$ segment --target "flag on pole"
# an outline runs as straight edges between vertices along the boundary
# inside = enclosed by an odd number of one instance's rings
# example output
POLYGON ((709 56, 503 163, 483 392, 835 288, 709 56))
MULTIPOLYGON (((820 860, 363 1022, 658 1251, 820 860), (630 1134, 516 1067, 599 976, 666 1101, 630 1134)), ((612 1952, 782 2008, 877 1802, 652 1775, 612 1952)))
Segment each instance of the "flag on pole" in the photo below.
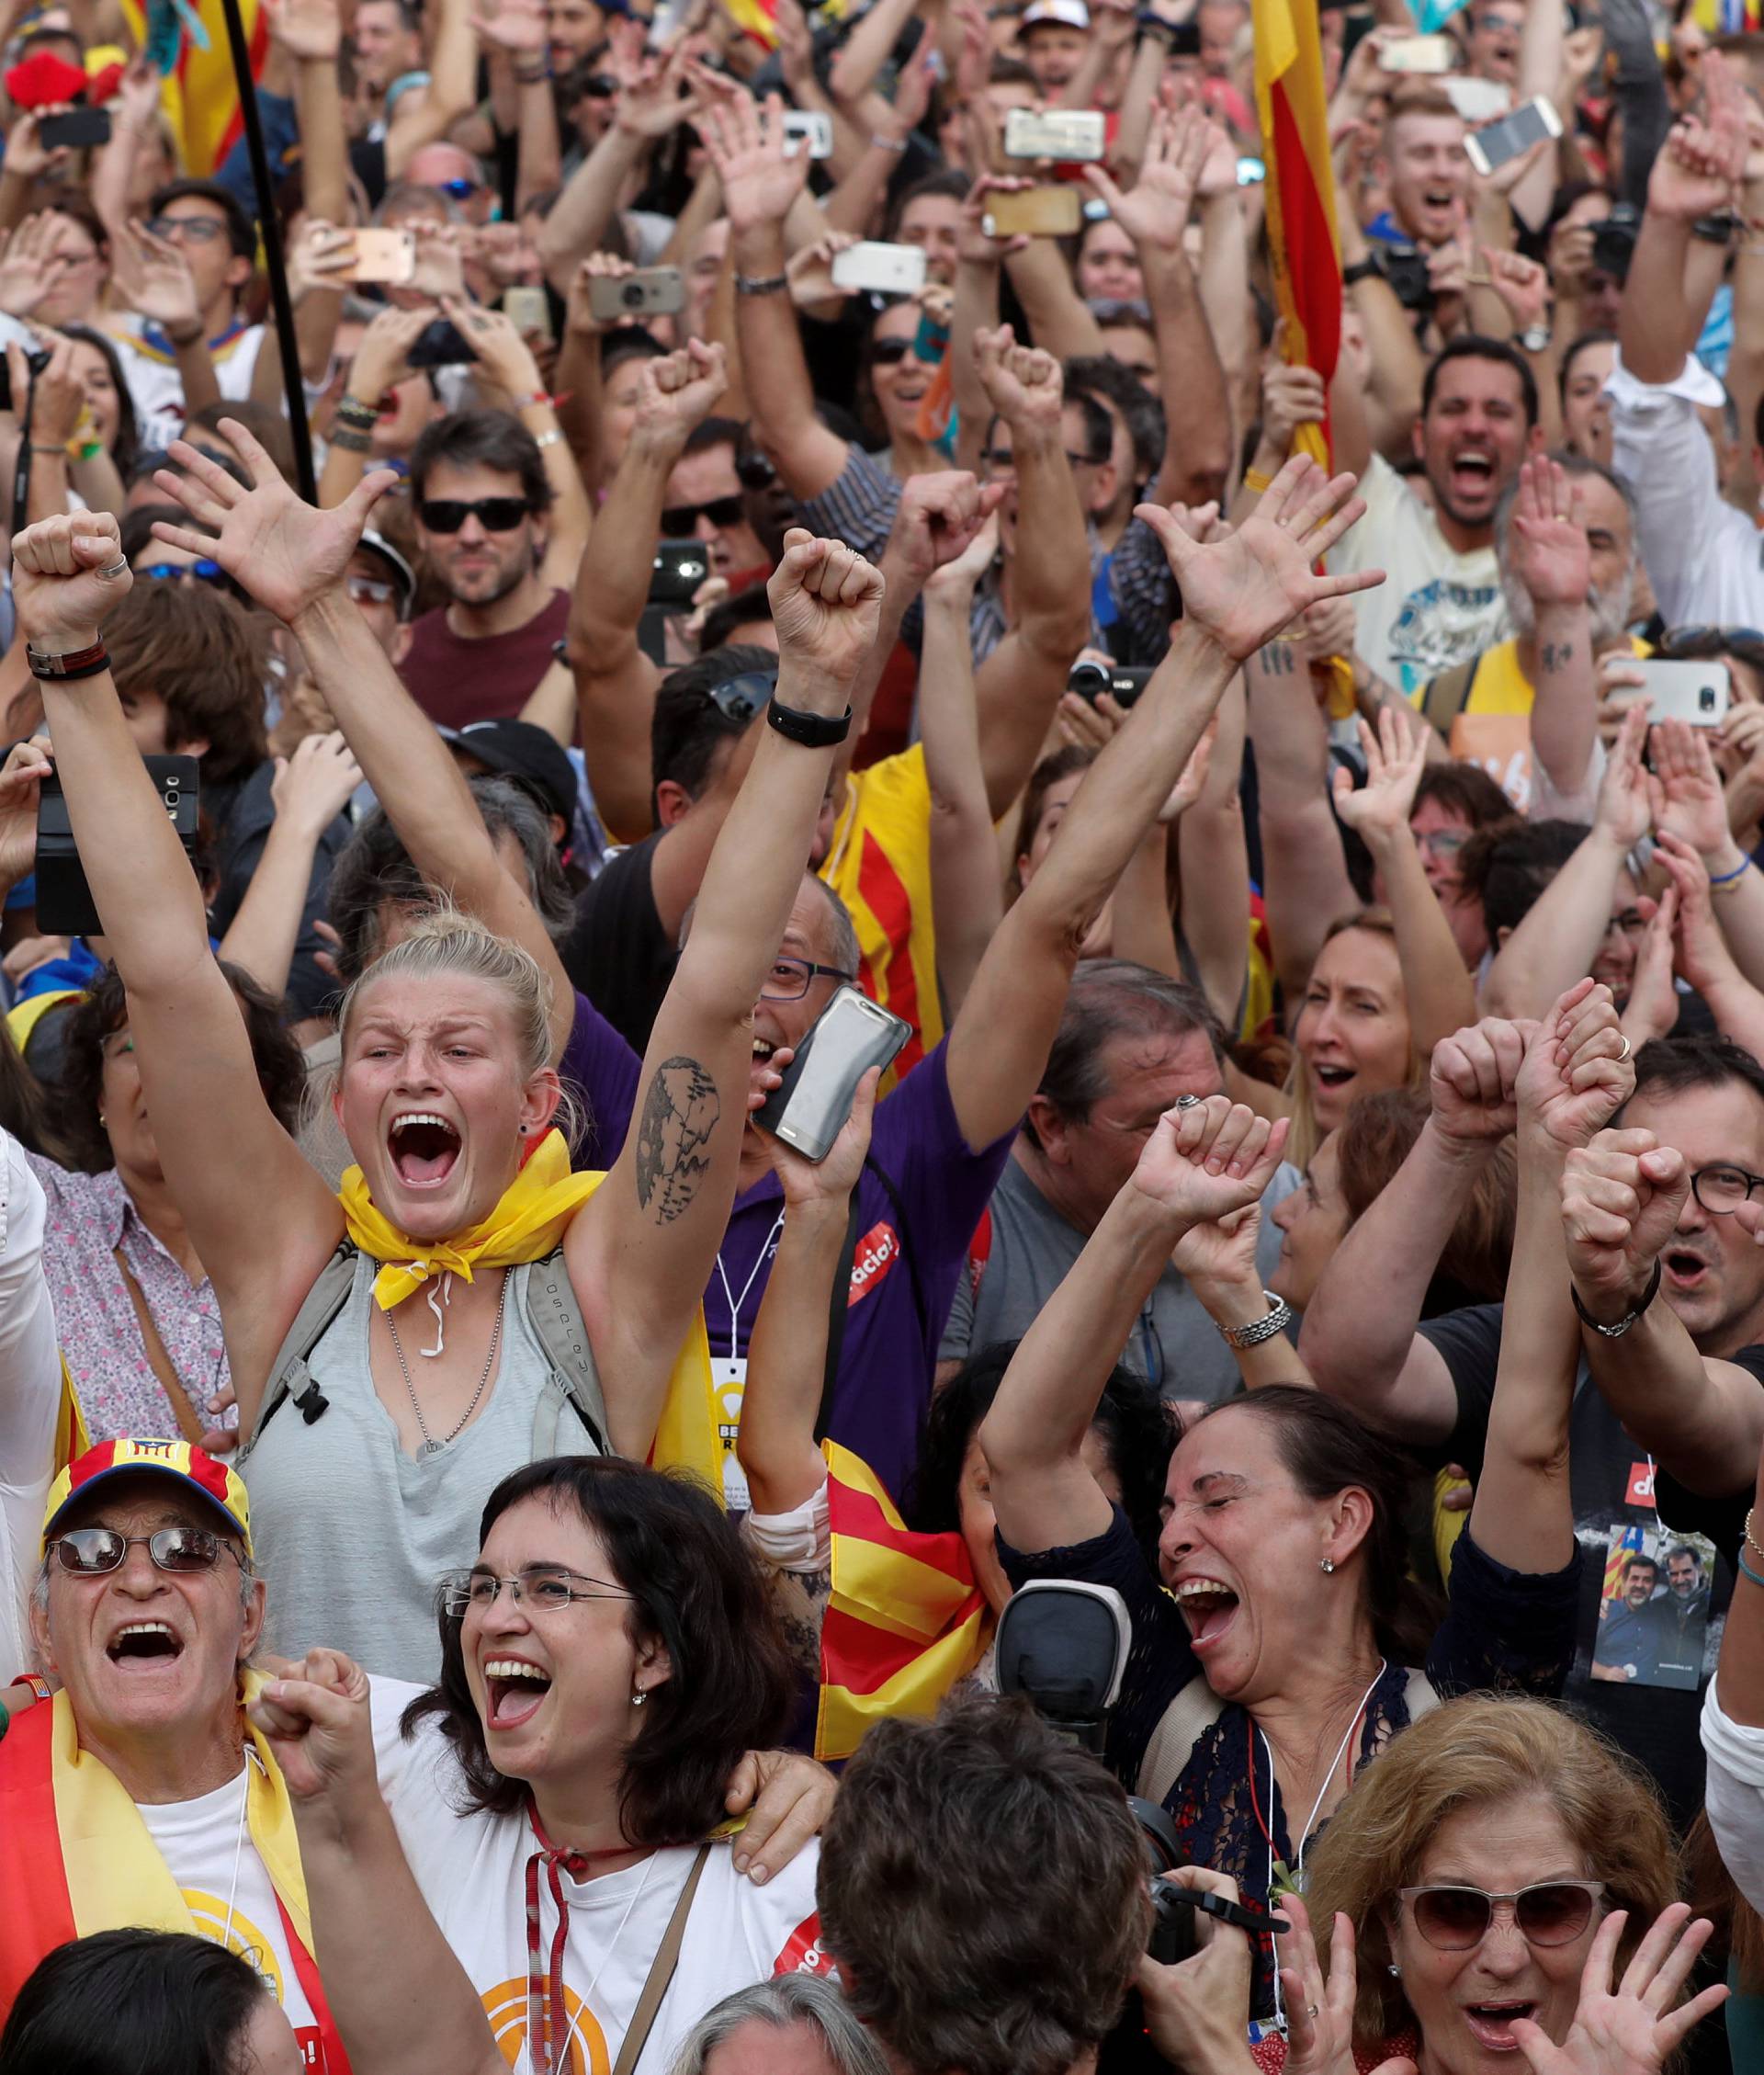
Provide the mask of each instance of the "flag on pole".
MULTIPOLYGON (((1340 346, 1342 282, 1317 0, 1252 0, 1256 99, 1265 169, 1265 218, 1278 312, 1284 321, 1284 355, 1289 365, 1310 365, 1328 385, 1335 373, 1340 346)), ((1331 471, 1327 403, 1324 421, 1298 427, 1293 449, 1331 471)), ((1351 671, 1338 657, 1330 701, 1331 715, 1343 718, 1354 711, 1351 671)))
MULTIPOLYGON (((243 119, 220 0, 122 0, 123 12, 136 48, 159 60, 164 75, 163 106, 178 137, 183 163, 190 176, 208 177, 218 169, 243 131, 243 119), (176 56, 167 64, 164 59, 174 47, 176 56)), ((267 23, 255 0, 239 0, 254 81, 261 77, 268 49, 267 23)))

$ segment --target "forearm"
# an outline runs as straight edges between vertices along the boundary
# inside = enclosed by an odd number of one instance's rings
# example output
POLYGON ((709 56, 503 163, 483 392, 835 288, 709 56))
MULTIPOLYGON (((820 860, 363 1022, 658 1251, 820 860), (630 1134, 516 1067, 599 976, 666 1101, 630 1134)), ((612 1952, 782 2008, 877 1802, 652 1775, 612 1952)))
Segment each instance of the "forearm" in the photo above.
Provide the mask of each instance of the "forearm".
POLYGON ((900 164, 900 152, 888 143, 877 142, 876 137, 867 137, 854 164, 842 176, 820 207, 828 229, 850 232, 861 237, 867 234, 886 197, 888 181, 900 164))
POLYGON ((600 369, 600 339, 596 336, 583 338, 572 329, 567 330, 560 348, 554 379, 559 388, 558 417, 590 496, 605 488, 603 444, 601 435, 603 391, 600 369))
POLYGON ((1064 361, 1075 357, 1099 355, 1106 352, 1106 343, 1089 309, 1077 293, 1057 246, 1049 239, 1036 238, 1022 252, 1006 256, 1004 266, 1023 312, 1032 342, 1064 361))
POLYGON ((1649 211, 1643 217, 1623 294, 1619 321, 1620 349, 1624 368, 1640 381, 1657 384, 1671 382, 1682 372, 1687 354, 1685 335, 1688 322, 1683 278, 1690 233, 1687 223, 1649 211))
MULTIPOLYGON (((748 392, 748 404, 755 436, 774 459, 786 489, 798 500, 816 496, 830 488, 845 462, 846 444, 820 426, 794 307, 786 293, 736 295, 735 323, 748 392)), ((752 278, 772 278, 785 274, 787 255, 782 225, 768 223, 740 234, 732 243, 735 273, 752 278)))
POLYGON ((559 293, 567 291, 569 275, 579 261, 601 247, 629 176, 644 153, 644 142, 614 125, 599 142, 570 180, 539 231, 537 243, 540 260, 559 293))
POLYGON ((1706 1003, 1719 1034, 1758 1058, 1764 1058, 1764 994, 1746 981, 1730 960, 1718 979, 1698 978, 1693 983, 1706 1003))
POLYGON ((891 53, 903 28, 915 14, 915 0, 877 0, 858 19, 836 56, 829 76, 831 91, 837 98, 848 103, 855 100, 869 88, 891 53))
POLYGON ((1597 691, 1589 611, 1584 602, 1575 606, 1540 605, 1536 614, 1537 675, 1531 728, 1533 751, 1558 792, 1569 794, 1584 788, 1596 738, 1597 691))
POLYGON ((322 508, 333 508, 344 503, 361 482, 368 470, 368 449, 344 446, 334 432, 327 446, 325 462, 318 484, 318 504, 322 508))
POLYGON ((1747 853, 1732 841, 1718 851, 1710 853, 1703 860, 1713 880, 1726 879, 1713 892, 1714 911, 1724 939, 1741 975, 1755 988, 1764 982, 1764 874, 1747 862, 1747 853))
POLYGON ((1051 427, 1013 427, 1013 447, 1019 483, 1018 516, 1012 592, 1018 634, 1035 649, 1054 658, 1061 671, 1068 670, 1089 636, 1091 577, 1084 516, 1058 424, 1051 427))
POLYGON ((220 958, 243 968, 267 994, 279 999, 285 992, 303 921, 313 858, 322 830, 298 824, 292 817, 279 812, 271 825, 261 857, 219 951, 220 958))
POLYGON ((304 206, 307 217, 341 227, 350 222, 351 210, 347 181, 348 159, 345 116, 336 61, 299 61, 294 83, 300 146, 304 206))
POLYGON ((556 189, 561 176, 561 153, 555 98, 548 72, 542 70, 534 77, 517 80, 518 91, 516 209, 524 209, 531 198, 556 189))
POLYGON ((13 170, 0 171, 0 230, 10 230, 17 227, 28 212, 32 183, 17 176, 13 170))
MULTIPOLYGON (((1241 1276, 1224 1278, 1191 1275, 1187 1278, 1190 1288, 1221 1332, 1254 1324, 1269 1313, 1267 1294, 1254 1272, 1241 1276)), ((1274 1385, 1308 1389, 1315 1386, 1294 1342, 1283 1330, 1251 1346, 1231 1348, 1244 1389, 1251 1390, 1274 1385)))
POLYGON ((1213 769, 1200 799, 1181 817, 1176 833, 1181 892, 1177 909, 1182 938, 1193 960, 1203 992, 1226 1029, 1236 1026, 1244 985, 1250 921, 1250 881, 1238 779, 1242 760, 1243 731, 1240 720, 1232 742, 1227 743, 1227 720, 1234 707, 1240 716, 1243 697, 1234 689, 1222 705, 1220 731, 1212 754, 1216 762, 1223 756, 1229 784, 1213 797, 1213 769))
MULTIPOLYGON (((193 338, 173 342, 178 376, 182 388, 187 417, 192 417, 199 411, 222 400, 206 339, 199 330, 193 338)), ((269 350, 271 340, 266 335, 259 352, 269 350)))
MULTIPOLYGON (((614 673, 637 644, 637 628, 648 600, 667 482, 678 457, 679 442, 651 442, 633 434, 614 477, 575 575, 567 629, 568 652, 580 684, 588 671, 614 673)), ((638 728, 628 716, 595 713, 594 725, 610 725, 629 735, 628 749, 640 755, 644 768, 641 793, 647 800, 650 744, 647 714, 638 728)), ((583 740, 588 743, 590 722, 584 686, 583 740)))
POLYGON ((59 446, 33 446, 30 454, 27 502, 27 524, 69 511, 69 473, 64 452, 59 446))
POLYGON ((560 589, 574 581, 592 531, 592 511, 583 482, 551 402, 541 395, 517 400, 515 415, 539 446, 542 464, 552 498, 548 515, 548 538, 540 574, 560 589))
POLYGON ((1182 974, 1167 889, 1168 829, 1160 822, 1154 823, 1133 852, 1115 888, 1111 907, 1111 955, 1180 980, 1182 974))
POLYGON ((993 830, 980 760, 968 616, 970 594, 936 592, 926 598, 918 720, 932 807, 930 859, 938 974, 945 998, 945 1020, 953 1021, 1002 915, 1002 893, 993 830))
POLYGON ((1118 164, 1135 175, 1143 162, 1154 108, 1166 65, 1170 44, 1162 35, 1147 31, 1136 48, 1121 105, 1114 156, 1118 164))
MULTIPOLYGON (((1733 1600, 1726 1618, 1720 1650, 1716 1685, 1720 1706, 1731 1722, 1754 1729, 1764 1728, 1764 1586, 1742 1573, 1736 1578, 1733 1600)), ((1754 1489, 1753 1534, 1758 1534, 1758 1523, 1764 1522, 1764 1460, 1761 1457, 1754 1489)), ((1751 1571, 1764 1570, 1751 1548, 1739 1552, 1751 1571)))
POLYGON ((848 1227, 848 1203, 842 1201, 792 1206, 786 1215, 752 1337, 737 1446, 755 1514, 789 1513, 811 1498, 827 1473, 815 1432, 824 1382, 831 1302, 848 1227))
POLYGON ((96 455, 72 462, 69 467, 70 481, 88 509, 105 511, 121 518, 127 492, 109 452, 100 448, 96 455))
POLYGON ((1602 827, 1596 825, 1541 895, 1498 953, 1484 987, 1484 1005, 1490 1014, 1521 1017, 1540 1017, 1562 992, 1589 972, 1609 924, 1611 897, 1626 856, 1602 827))
MULTIPOLYGON (((1227 399, 1237 395, 1252 350, 1249 256, 1251 242, 1247 235, 1242 203, 1236 188, 1204 199, 1200 206, 1202 251, 1198 287, 1200 301, 1219 369, 1221 385, 1227 399)), ((1227 439, 1227 466, 1237 449, 1227 439)), ((1237 427, 1227 428, 1234 438, 1237 427)))
POLYGON ((975 339, 978 331, 994 328, 1000 320, 1000 270, 995 265, 959 261, 956 270, 948 349, 957 427, 956 466, 977 471, 990 419, 990 405, 978 375, 975 339))
POLYGON ((1140 248, 1140 257, 1152 312, 1161 393, 1165 401, 1170 433, 1162 465, 1151 495, 1159 503, 1195 505, 1222 496, 1230 463, 1230 405, 1224 372, 1207 315, 1184 254, 1140 248))
POLYGON ((429 82, 419 101, 410 102, 410 117, 402 121, 407 103, 401 100, 386 141, 387 173, 390 180, 401 179, 414 154, 427 143, 444 139, 453 123, 472 109, 476 100, 477 38, 469 17, 468 0, 438 0, 439 21, 428 59, 429 82))
POLYGON ((660 256, 660 264, 680 266, 701 234, 722 212, 721 185, 714 166, 707 161, 685 202, 674 221, 674 227, 660 256))

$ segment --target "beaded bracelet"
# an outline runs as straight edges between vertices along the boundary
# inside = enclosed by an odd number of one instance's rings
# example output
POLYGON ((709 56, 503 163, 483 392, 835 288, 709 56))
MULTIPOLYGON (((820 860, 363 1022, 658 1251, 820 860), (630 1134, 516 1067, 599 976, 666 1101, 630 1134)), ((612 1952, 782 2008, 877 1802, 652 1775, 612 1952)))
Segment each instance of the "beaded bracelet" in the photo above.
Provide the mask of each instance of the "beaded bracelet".
POLYGON ((1764 1562, 1764 1547, 1760 1545, 1754 1536, 1752 1531, 1755 1508, 1748 1508, 1743 1529, 1743 1542, 1759 1559, 1760 1562, 1764 1562))

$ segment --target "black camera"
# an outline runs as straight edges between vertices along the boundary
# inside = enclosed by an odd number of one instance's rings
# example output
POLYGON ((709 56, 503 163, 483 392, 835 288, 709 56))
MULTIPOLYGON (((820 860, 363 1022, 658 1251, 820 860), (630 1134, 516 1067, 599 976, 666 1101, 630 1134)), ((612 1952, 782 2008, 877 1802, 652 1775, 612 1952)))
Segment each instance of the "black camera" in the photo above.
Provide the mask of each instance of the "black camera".
POLYGON ((1431 312, 1435 298, 1426 254, 1411 244, 1393 243, 1385 244, 1378 256, 1386 279, 1403 308, 1412 313, 1431 312))
MULTIPOLYGON (((65 797, 58 776, 51 773, 41 779, 34 866, 37 926, 43 934, 86 936, 102 934, 104 926, 94 901, 78 853, 65 797)), ((143 761, 193 868, 198 831, 198 762, 193 755, 147 755, 143 761)))
POLYGON ((1100 697, 1108 693, 1123 709, 1130 709, 1141 696, 1153 673, 1149 666, 1105 664, 1087 661, 1075 663, 1069 672, 1067 689, 1094 706, 1100 697))
POLYGON ((1594 225, 1591 244, 1591 263, 1594 269, 1622 283, 1626 280, 1635 247, 1642 212, 1632 203, 1617 203, 1607 217, 1594 225))

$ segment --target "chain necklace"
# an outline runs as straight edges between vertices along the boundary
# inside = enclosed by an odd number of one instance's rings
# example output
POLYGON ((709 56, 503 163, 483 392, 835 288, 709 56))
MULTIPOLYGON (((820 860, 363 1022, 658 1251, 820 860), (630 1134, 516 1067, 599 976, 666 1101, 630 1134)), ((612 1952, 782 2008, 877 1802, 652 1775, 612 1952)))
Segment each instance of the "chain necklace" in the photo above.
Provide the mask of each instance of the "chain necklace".
POLYGON ((396 1324, 395 1310, 389 1310, 385 1314, 393 1348, 424 1444, 418 1454, 426 1457, 439 1453, 458 1436, 475 1412, 492 1374, 500 1344, 508 1285, 508 1274, 505 1270, 499 1294, 496 1313, 483 1370, 470 1400, 455 1427, 439 1441, 431 1437, 411 1378, 396 1324))

